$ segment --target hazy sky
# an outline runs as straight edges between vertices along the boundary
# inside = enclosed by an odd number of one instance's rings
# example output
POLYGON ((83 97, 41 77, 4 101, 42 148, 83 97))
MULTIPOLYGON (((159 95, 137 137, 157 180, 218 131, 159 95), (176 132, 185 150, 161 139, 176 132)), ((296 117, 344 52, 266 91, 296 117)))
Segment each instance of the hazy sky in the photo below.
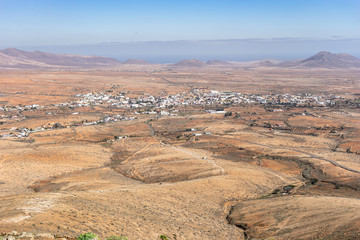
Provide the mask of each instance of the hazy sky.
POLYGON ((0 0, 0 47, 35 46, 39 47, 61 45, 94 44, 100 43, 119 42, 194 40, 237 39, 246 39, 299 38, 307 40, 317 40, 360 39, 360 0, 206 0, 71 0, 0 0))

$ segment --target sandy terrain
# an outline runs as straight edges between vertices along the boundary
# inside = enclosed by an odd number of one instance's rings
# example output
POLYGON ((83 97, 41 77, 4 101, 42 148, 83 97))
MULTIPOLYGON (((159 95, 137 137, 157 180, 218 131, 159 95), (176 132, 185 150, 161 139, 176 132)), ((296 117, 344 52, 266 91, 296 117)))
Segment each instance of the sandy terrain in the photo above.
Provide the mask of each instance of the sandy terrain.
POLYGON ((355 198, 346 198, 322 196, 293 196, 289 197, 272 198, 246 201, 234 206, 228 218, 231 223, 238 225, 246 230, 246 234, 254 238, 274 237, 277 239, 293 239, 295 235, 297 239, 355 239, 360 237, 359 226, 360 222, 359 211, 360 200, 355 198), (326 229, 323 228, 326 224, 326 229))
MULTIPOLYGON (((10 71, 0 73, 0 105, 34 104, 47 105, 42 109, 23 111, 20 117, 1 117, 0 135, 21 127, 34 128, 59 124, 63 127, 30 132, 28 138, 0 138, 0 232, 23 231, 36 233, 41 232, 72 236, 91 231, 101 237, 124 234, 130 239, 156 239, 163 233, 173 240, 182 239, 359 239, 360 223, 360 155, 356 154, 358 149, 360 114, 358 108, 295 107, 279 112, 272 112, 257 104, 226 105, 224 110, 234 112, 230 117, 219 114, 209 114, 203 106, 180 107, 176 116, 134 114, 138 109, 109 108, 104 104, 72 109, 50 105, 74 100, 76 94, 92 92, 110 91, 127 92, 128 96, 139 96, 144 92, 162 96, 189 91, 194 87, 206 87, 210 89, 255 92, 324 92, 355 93, 359 91, 357 79, 359 75, 357 71, 329 70, 289 70, 231 68, 227 71, 209 68, 188 70, 182 69, 162 70, 156 73, 151 72, 152 65, 144 66, 145 71, 136 72, 140 66, 122 68, 103 71, 61 72, 10 71), (116 113, 137 118, 86 126, 76 123, 95 121, 116 113), (287 128, 273 128, 268 125, 284 126, 287 128)), ((2 110, 0 116, 14 116, 14 112, 2 110)))

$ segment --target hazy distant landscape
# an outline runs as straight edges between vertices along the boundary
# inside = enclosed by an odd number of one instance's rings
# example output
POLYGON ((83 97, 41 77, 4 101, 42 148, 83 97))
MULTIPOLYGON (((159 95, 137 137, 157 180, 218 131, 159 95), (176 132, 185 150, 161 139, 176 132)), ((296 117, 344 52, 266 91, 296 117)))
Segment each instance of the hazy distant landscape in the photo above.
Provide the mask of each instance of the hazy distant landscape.
POLYGON ((104 56, 117 59, 123 62, 129 59, 143 59, 152 63, 174 63, 186 59, 195 58, 204 61, 215 59, 227 61, 251 61, 265 59, 289 60, 306 58, 321 50, 325 50, 337 53, 348 53, 360 59, 360 52, 356 46, 360 45, 360 39, 341 39, 335 38, 326 40, 301 38, 260 38, 258 39, 232 39, 183 41, 151 41, 129 42, 115 42, 88 44, 53 46, 23 46, 19 45, 17 48, 29 51, 34 51, 39 50, 61 54, 70 53, 82 55, 93 55, 104 56))
MULTIPOLYGON (((63 67, 67 68, 108 67, 112 67, 120 65, 150 65, 151 63, 143 59, 129 59, 123 62, 115 59, 96 56, 90 56, 63 54, 57 54, 37 51, 29 52, 13 48, 8 48, 6 49, 0 50, 0 67, 12 69, 33 68, 41 68, 46 69, 63 67)), ((239 62, 219 60, 208 60, 206 63, 197 59, 184 59, 175 63, 162 64, 162 66, 174 67, 197 68, 220 66, 224 66, 233 67, 237 65, 249 67, 272 67, 295 68, 360 68, 360 59, 348 54, 343 53, 335 54, 326 51, 322 51, 312 56, 304 59, 286 60, 282 61, 273 59, 262 60, 247 62, 243 61, 239 62)))

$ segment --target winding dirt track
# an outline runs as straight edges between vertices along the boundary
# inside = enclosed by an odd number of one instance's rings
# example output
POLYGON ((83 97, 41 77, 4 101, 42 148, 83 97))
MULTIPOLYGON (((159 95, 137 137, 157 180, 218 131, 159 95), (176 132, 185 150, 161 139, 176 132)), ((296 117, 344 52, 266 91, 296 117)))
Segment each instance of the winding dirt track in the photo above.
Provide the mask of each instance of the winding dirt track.
MULTIPOLYGON (((201 160, 202 158, 197 154, 193 152, 186 150, 182 148, 173 146, 171 145, 165 144, 166 146, 170 146, 172 148, 176 150, 178 150, 190 155, 194 156, 196 158, 201 160)), ((225 171, 224 168, 221 167, 216 164, 212 159, 206 158, 206 161, 214 167, 218 169, 220 169, 221 173, 221 175, 223 175, 225 171)))

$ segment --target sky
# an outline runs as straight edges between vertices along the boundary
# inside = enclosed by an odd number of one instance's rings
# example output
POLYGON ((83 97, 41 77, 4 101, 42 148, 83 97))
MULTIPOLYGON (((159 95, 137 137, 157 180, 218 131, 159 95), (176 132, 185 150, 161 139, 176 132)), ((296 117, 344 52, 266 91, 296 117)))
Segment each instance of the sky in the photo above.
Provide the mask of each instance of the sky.
MULTIPOLYGON (((301 51, 307 52, 318 50, 314 46, 322 40, 328 48, 341 51, 341 46, 345 43, 344 50, 360 56, 359 42, 360 36, 360 0, 199 0, 62 0, 0 0, 0 48, 19 47, 27 50, 74 51, 69 53, 101 54, 99 46, 114 44, 120 45, 126 48, 130 43, 159 42, 164 42, 164 49, 168 48, 170 42, 187 41, 186 46, 196 41, 196 44, 186 50, 183 54, 191 56, 191 52, 199 42, 211 40, 227 41, 231 40, 248 41, 249 45, 239 44, 239 48, 247 48, 251 45, 255 56, 261 57, 259 52, 264 44, 256 45, 254 41, 268 41, 265 49, 273 47, 282 50, 281 41, 288 50, 288 55, 300 56, 301 51), (291 50, 291 42, 296 42, 295 49, 291 50), (303 50, 299 41, 303 41, 305 46, 303 50), (76 46, 82 46, 81 51, 77 50, 76 46)), ((121 58, 121 52, 112 52, 113 57, 121 58)), ((141 57, 141 52, 134 52, 127 55, 141 57)), ((209 54, 214 48, 220 45, 209 45, 209 54)), ((169 54, 181 54, 172 49, 169 54)), ((271 57, 271 54, 266 54, 262 57, 271 57)), ((108 56, 111 51, 103 54, 108 56)), ((217 49, 217 54, 222 51, 217 49)), ((161 47, 155 48, 161 51, 161 47)))

